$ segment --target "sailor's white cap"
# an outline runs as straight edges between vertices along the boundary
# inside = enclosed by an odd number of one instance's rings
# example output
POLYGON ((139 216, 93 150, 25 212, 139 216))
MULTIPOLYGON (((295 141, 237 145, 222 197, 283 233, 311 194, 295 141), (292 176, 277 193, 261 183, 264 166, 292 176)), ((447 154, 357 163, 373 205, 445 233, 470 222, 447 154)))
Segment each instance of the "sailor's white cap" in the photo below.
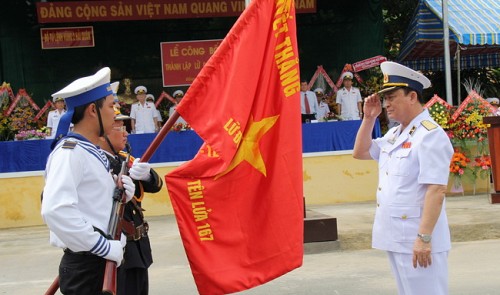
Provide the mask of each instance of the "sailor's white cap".
POLYGON ((110 83, 111 72, 109 67, 106 67, 99 70, 98 72, 91 76, 80 78, 71 83, 67 86, 52 95, 53 98, 64 98, 67 106, 67 112, 61 117, 56 134, 52 148, 58 140, 67 134, 74 111, 75 107, 82 106, 106 97, 113 94, 110 83))
POLYGON ((411 88, 419 93, 422 93, 423 89, 429 88, 431 84, 430 80, 422 74, 398 63, 388 61, 381 63, 380 67, 384 76, 383 85, 383 89, 378 93, 382 93, 393 90, 399 87, 407 87, 411 88))
POLYGON ((110 84, 113 94, 114 98, 114 102, 119 102, 119 100, 117 94, 118 89, 119 85, 119 82, 114 82, 110 84))
POLYGON ((324 94, 324 90, 321 88, 319 87, 314 90, 315 93, 319 93, 324 94))
POLYGON ((175 98, 177 96, 183 96, 184 94, 185 93, 181 90, 177 90, 173 92, 173 97, 175 98))
POLYGON ((154 95, 150 94, 147 94, 146 96, 146 100, 151 99, 153 101, 155 101, 155 99, 154 95))
POLYGON ((56 93, 52 94, 53 99, 54 98, 60 97, 66 100, 68 109, 87 104, 112 94, 112 91, 110 85, 110 75, 111 73, 109 68, 105 67, 92 76, 83 77, 76 80, 56 93))
POLYGON ((500 102, 499 98, 493 97, 489 98, 488 98, 485 100, 491 104, 500 104, 500 102))
POLYGON ((135 94, 146 94, 147 92, 147 88, 144 86, 137 86, 134 91, 135 94))
POLYGON ((341 76, 341 80, 348 79, 352 80, 353 78, 353 73, 348 71, 344 72, 341 76))

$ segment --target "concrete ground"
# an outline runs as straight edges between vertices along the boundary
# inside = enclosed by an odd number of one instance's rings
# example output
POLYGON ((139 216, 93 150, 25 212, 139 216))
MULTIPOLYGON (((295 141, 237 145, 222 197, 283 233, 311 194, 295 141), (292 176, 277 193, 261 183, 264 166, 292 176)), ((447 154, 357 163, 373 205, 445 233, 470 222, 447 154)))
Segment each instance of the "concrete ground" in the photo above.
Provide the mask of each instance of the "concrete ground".
MULTIPOLYGON (((396 288, 385 253, 381 251, 370 249, 370 232, 373 219, 374 203, 354 203, 325 206, 308 207, 306 209, 337 217, 339 240, 335 242, 306 243, 303 266, 266 284, 237 294, 309 294, 313 295, 328 294, 365 294, 376 295, 397 294, 396 288)), ((490 204, 487 195, 447 197, 447 211, 452 231, 453 248, 449 255, 450 287, 450 294, 462 295, 479 294, 500 294, 500 204, 490 204)), ((48 245, 48 233, 45 226, 32 227, 0 230, 0 294, 43 294, 56 275, 59 261, 62 251, 48 245)), ((149 219, 151 230, 150 234, 155 262, 150 269, 150 295, 170 294, 174 295, 197 294, 196 289, 179 235, 174 216, 163 216, 149 219)))

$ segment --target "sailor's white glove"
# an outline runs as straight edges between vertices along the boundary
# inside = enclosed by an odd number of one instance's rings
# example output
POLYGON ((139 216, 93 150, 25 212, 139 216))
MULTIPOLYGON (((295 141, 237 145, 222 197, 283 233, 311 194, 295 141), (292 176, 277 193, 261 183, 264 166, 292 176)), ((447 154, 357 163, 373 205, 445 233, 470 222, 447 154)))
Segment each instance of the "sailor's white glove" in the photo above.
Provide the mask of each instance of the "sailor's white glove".
POLYGON ((118 268, 120 266, 123 260, 123 256, 124 252, 123 248, 125 247, 126 243, 126 237, 122 233, 120 241, 116 240, 109 240, 109 253, 102 258, 116 262, 118 268))
POLYGON ((130 177, 136 180, 149 181, 151 178, 151 174, 150 172, 151 168, 149 163, 145 162, 139 162, 140 158, 136 158, 133 163, 132 167, 130 168, 129 173, 130 177))
POLYGON ((126 196, 126 202, 130 201, 133 197, 135 192, 135 185, 133 181, 130 176, 126 175, 122 175, 121 179, 126 196))

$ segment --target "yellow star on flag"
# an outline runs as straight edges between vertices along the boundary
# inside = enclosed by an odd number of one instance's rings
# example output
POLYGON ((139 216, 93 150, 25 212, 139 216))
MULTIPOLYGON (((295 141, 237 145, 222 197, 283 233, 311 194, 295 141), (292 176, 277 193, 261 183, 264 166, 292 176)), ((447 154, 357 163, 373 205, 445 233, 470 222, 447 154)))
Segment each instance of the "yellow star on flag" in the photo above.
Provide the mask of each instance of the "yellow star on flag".
POLYGON ((260 121, 255 122, 252 115, 250 119, 249 123, 236 153, 230 164, 225 171, 217 175, 215 178, 216 179, 228 173, 241 163, 241 162, 246 161, 257 170, 266 176, 266 167, 259 148, 259 141, 274 125, 280 115, 276 115, 276 116, 265 118, 260 121))

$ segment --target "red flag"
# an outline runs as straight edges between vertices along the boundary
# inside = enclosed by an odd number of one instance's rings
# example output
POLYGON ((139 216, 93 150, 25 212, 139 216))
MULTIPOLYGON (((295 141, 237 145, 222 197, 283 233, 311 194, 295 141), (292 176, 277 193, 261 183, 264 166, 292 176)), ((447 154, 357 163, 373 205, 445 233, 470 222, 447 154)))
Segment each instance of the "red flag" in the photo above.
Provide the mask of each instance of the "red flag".
POLYGON ((200 294, 226 294, 258 286, 301 266, 303 254, 303 200, 300 101, 300 82, 296 33, 294 0, 253 0, 199 74, 176 109, 206 142, 193 160, 175 169, 166 176, 167 185, 181 235, 195 281, 200 294))

